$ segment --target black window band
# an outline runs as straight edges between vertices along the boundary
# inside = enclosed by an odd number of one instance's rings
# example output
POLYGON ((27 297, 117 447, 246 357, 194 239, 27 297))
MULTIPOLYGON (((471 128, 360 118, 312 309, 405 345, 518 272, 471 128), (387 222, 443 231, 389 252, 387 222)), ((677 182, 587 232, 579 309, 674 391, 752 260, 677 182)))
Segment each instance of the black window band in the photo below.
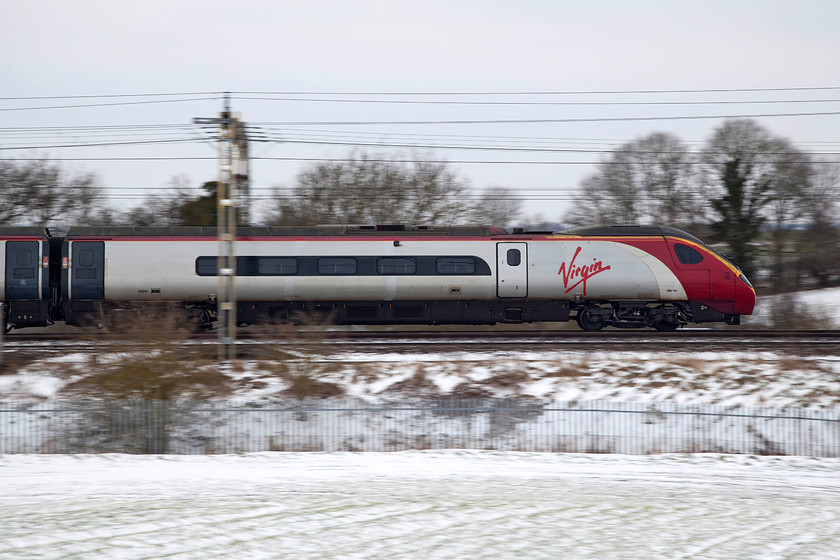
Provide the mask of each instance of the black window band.
MULTIPOLYGON (((442 275, 491 276, 491 269, 487 262, 479 257, 468 255, 449 256, 302 256, 298 257, 276 256, 237 256, 237 276, 322 276, 345 275, 368 276, 435 276, 442 275)), ((197 276, 217 276, 218 266, 216 256, 199 256, 194 263, 197 276)))

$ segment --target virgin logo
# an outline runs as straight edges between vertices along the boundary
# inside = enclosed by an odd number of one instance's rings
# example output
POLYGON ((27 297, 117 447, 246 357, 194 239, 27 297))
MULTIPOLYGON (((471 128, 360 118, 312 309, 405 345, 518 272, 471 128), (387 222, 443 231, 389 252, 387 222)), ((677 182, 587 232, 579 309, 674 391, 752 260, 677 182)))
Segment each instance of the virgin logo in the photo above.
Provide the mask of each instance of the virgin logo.
POLYGON ((610 270, 611 266, 604 266, 602 262, 593 258, 593 263, 589 265, 585 265, 581 266, 576 263, 576 259, 583 248, 578 247, 570 261, 561 264, 558 274, 562 276, 566 293, 568 293, 578 286, 582 284, 583 292, 583 296, 587 296, 586 286, 587 280, 600 273, 605 271, 610 270))

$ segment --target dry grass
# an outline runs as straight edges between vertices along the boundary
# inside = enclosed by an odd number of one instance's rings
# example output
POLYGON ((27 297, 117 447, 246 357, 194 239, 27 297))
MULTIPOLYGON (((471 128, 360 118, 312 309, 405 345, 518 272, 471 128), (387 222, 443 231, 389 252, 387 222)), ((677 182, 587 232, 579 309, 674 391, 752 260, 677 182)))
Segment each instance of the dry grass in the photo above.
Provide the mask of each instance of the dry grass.
POLYGON ((832 328, 834 324, 834 318, 823 309, 804 303, 795 293, 762 298, 759 302, 765 312, 745 319, 745 324, 751 328, 788 329, 817 329, 832 328))
POLYGON ((345 390, 341 385, 325 380, 341 370, 342 365, 325 359, 333 350, 327 338, 329 318, 322 315, 297 315, 293 324, 286 323, 273 326, 264 330, 255 336, 256 340, 264 340, 266 344, 248 345, 242 351, 238 351, 238 357, 244 359, 259 359, 258 368, 262 373, 262 381, 251 382, 267 384, 268 380, 280 380, 288 386, 280 393, 296 399, 337 397, 345 394, 345 390), (281 344, 275 343, 279 339, 281 344))
POLYGON ((421 395, 435 394, 439 393, 438 386, 432 381, 428 379, 425 372, 418 368, 414 375, 404 380, 390 385, 386 390, 387 393, 406 393, 414 395, 421 395))
POLYGON ((14 375, 21 369, 38 358, 37 354, 33 355, 31 351, 26 351, 22 352, 17 352, 0 354, 0 375, 14 375))
POLYGON ((497 388, 508 389, 518 388, 523 384, 531 381, 531 378, 526 371, 519 371, 515 372, 508 372, 496 375, 484 381, 484 384, 497 388))
POLYGON ((589 375, 586 366, 582 362, 578 363, 571 363, 563 362, 557 368, 545 374, 545 377, 554 378, 572 378, 572 379, 589 375))
POLYGON ((179 398, 200 398, 230 394, 231 388, 230 381, 215 362, 215 352, 205 347, 186 344, 190 333, 184 328, 179 314, 172 312, 163 316, 141 317, 132 326, 128 339, 106 343, 98 354, 91 354, 86 364, 79 368, 80 378, 65 387, 65 391, 70 395, 124 399, 167 400, 179 398))
POLYGON ((294 398, 300 399, 311 398, 326 398, 342 396, 346 393, 343 388, 336 384, 319 380, 309 376, 303 375, 295 375, 288 379, 290 385, 283 393, 294 398))

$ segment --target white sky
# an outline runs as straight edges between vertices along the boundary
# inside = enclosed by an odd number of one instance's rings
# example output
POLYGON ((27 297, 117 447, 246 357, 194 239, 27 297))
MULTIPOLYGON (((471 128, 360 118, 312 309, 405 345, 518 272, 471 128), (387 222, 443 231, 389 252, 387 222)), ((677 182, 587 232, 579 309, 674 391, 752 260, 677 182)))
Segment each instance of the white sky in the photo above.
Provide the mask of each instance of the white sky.
MULTIPOLYGON (((140 3, 50 0, 38 2, 5 2, 0 40, 0 157, 33 157, 45 151, 9 148, 103 141, 107 136, 76 128, 91 125, 191 124, 194 117, 215 117, 222 108, 218 95, 148 98, 12 100, 16 97, 201 92, 552 92, 839 87, 840 5, 836 0, 790 1, 743 0, 682 3, 649 0, 588 2, 467 0, 387 1, 148 1, 140 3), (66 109, 18 110, 27 107, 164 100, 170 102, 66 109), (59 134, 12 133, 11 127, 72 127, 59 134)), ((654 131, 670 131, 689 142, 703 142, 722 119, 473 124, 326 125, 268 126, 264 123, 315 121, 541 120, 807 112, 840 112, 840 101, 807 103, 802 100, 840 100, 840 89, 817 91, 631 94, 602 95, 354 97, 366 100, 601 102, 799 100, 794 104, 646 105, 439 105, 313 102, 243 99, 244 94, 234 94, 233 108, 247 122, 288 143, 252 143, 253 156, 304 158, 343 157, 350 146, 294 143, 288 140, 310 139, 429 145, 607 149, 654 131)), ((175 173, 186 173, 195 185, 216 178, 215 147, 210 142, 116 147, 50 148, 45 152, 56 158, 151 157, 203 157, 207 160, 67 161, 67 169, 95 171, 123 206, 137 204, 146 190, 126 187, 163 187, 175 173)), ((493 186, 514 187, 530 200, 525 211, 558 221, 568 207, 568 196, 593 166, 586 164, 452 163, 455 170, 478 190, 493 186)), ((762 125, 809 151, 838 152, 840 114, 814 116, 758 118, 762 125)), ((595 162, 600 154, 442 149, 419 151, 454 162, 511 161, 595 162)), ((252 172, 255 189, 294 184, 294 176, 310 162, 255 160, 252 172)), ((107 141, 193 137, 197 131, 132 131, 108 134, 107 141)), ((383 153, 412 153, 412 149, 368 148, 383 153)), ((350 98, 312 94, 308 98, 350 98)))

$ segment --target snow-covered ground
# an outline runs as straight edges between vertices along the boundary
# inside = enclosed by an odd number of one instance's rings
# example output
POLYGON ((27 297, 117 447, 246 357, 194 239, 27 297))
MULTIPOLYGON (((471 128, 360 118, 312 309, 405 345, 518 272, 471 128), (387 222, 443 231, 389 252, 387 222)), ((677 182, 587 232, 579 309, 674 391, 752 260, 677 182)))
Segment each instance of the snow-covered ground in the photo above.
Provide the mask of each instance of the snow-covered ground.
POLYGON ((78 456, 0 455, 0 559, 91 559, 324 558, 584 558, 672 559, 793 558, 824 559, 840 557, 840 459, 714 455, 625 456, 439 451, 387 453, 269 453, 196 457, 107 455, 78 456))
POLYGON ((835 329, 840 328, 840 288, 826 288, 828 289, 810 290, 771 296, 758 296, 756 304, 756 308, 751 316, 742 317, 743 323, 746 327, 757 326, 773 326, 774 308, 782 313, 795 314, 794 317, 780 317, 783 322, 782 328, 793 326, 800 328, 823 329, 835 329))
MULTIPOLYGON (((840 459, 735 455, 585 455, 450 450, 383 453, 264 453, 198 456, 66 455, 0 455, 0 559, 223 558, 726 558, 840 558, 840 459)), ((247 363, 218 387, 221 397, 254 400, 283 398, 291 386, 290 375, 306 374, 340 388, 341 394, 367 402, 392 401, 403 396, 527 396, 544 399, 633 401, 836 409, 840 404, 840 358, 831 352, 799 358, 784 352, 744 353, 694 347, 678 353, 509 352, 453 353, 424 347, 413 353, 366 355, 323 346, 289 361, 282 371, 259 362, 247 363)), ((5 399, 55 399, 69 396, 94 369, 89 356, 70 351, 59 359, 30 359, 0 378, 0 396, 5 399)), ((836 303, 840 314, 840 293, 833 291, 800 298, 821 309, 836 303)), ((118 357, 98 356, 100 365, 118 357)))
POLYGON ((840 326, 840 295, 840 289, 836 288, 827 288, 829 289, 802 291, 804 292, 798 292, 793 296, 811 309, 817 309, 821 310, 834 319, 833 326, 835 327, 840 326))
MULTIPOLYGON (((558 349, 535 352, 508 349, 478 352, 449 351, 421 346, 414 352, 372 354, 342 350, 341 346, 324 346, 310 354, 289 350, 294 357, 286 360, 282 368, 263 362, 244 362, 239 370, 228 373, 224 382, 213 381, 216 396, 241 400, 277 399, 287 397, 297 375, 330 385, 334 397, 341 395, 369 402, 419 397, 498 398, 523 397, 568 401, 669 402, 704 404, 781 407, 830 408, 840 406, 840 358, 829 349, 826 353, 799 357, 784 351, 753 352, 717 351, 701 346, 678 352, 589 352, 558 349)), ((66 398, 85 388, 83 381, 97 370, 87 354, 70 353, 60 359, 33 360, 12 374, 0 375, 0 395, 9 400, 66 398)), ((140 361, 143 357, 122 355, 121 359, 140 361)), ((97 359, 100 368, 109 357, 101 355, 97 359)))
MULTIPOLYGON (((768 352, 722 351, 714 339, 688 343, 680 352, 641 352, 623 351, 601 352, 569 351, 559 344, 556 349, 533 352, 524 347, 504 346, 493 352, 449 351, 431 341, 425 344, 417 343, 416 351, 384 352, 347 351, 344 345, 331 342, 314 342, 305 336, 299 345, 293 339, 275 349, 282 358, 282 367, 270 360, 243 360, 240 368, 214 384, 215 396, 243 400, 277 399, 288 395, 294 377, 309 377, 332 385, 333 393, 372 402, 402 397, 529 397, 550 400, 653 402, 660 401, 724 405, 831 408, 840 405, 840 359, 833 344, 826 352, 800 356, 790 349, 768 352)), ((0 375, 0 399, 50 399, 77 395, 87 377, 117 362, 141 363, 158 355, 144 351, 127 354, 125 347, 115 352, 106 348, 97 356, 77 352, 70 342, 64 355, 42 357, 36 346, 27 350, 15 369, 7 367, 4 375, 0 375)), ((840 288, 796 293, 792 298, 826 317, 840 317, 840 288)), ((760 298, 756 316, 748 321, 759 323, 766 320, 773 300, 787 297, 760 298)), ((176 365, 181 357, 173 356, 170 361, 176 365)), ((267 341, 267 346, 276 346, 277 342, 267 341)), ((836 326, 820 324, 821 329, 836 326)))

